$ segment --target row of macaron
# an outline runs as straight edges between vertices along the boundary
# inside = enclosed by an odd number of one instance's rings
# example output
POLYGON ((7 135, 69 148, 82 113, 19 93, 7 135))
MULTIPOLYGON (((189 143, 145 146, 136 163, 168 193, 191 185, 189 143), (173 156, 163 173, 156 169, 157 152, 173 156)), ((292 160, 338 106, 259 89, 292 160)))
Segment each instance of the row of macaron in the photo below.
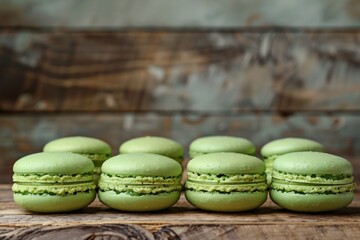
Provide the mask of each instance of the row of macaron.
MULTIPOLYGON (((158 137, 146 137, 131 140, 120 146, 120 155, 109 158, 110 153, 108 144, 96 139, 81 137, 69 137, 52 141, 44 147, 44 152, 30 155, 20 159, 14 164, 13 189, 15 202, 26 209, 38 212, 63 212, 83 208, 92 202, 97 194, 93 176, 101 176, 98 184, 100 201, 111 208, 127 211, 155 211, 170 207, 177 202, 180 196, 182 167, 179 163, 181 151, 169 147, 164 143, 178 144, 172 140, 158 137), (151 153, 150 146, 155 146, 163 152, 151 153), (178 153, 171 156, 166 156, 169 152, 178 153)), ((307 212, 330 211, 347 206, 352 200, 355 188, 353 180, 351 164, 343 158, 325 153, 321 144, 307 139, 292 138, 276 140, 264 146, 261 152, 266 157, 265 162, 251 155, 255 153, 253 145, 247 139, 221 136, 222 137, 207 137, 196 140, 190 145, 190 154, 193 158, 188 164, 185 196, 192 205, 205 210, 231 212, 247 211, 258 208, 265 202, 268 194, 268 183, 272 182, 270 186, 270 195, 272 200, 279 205, 290 210, 307 212), (273 173, 274 180, 265 177, 273 173), (275 158, 274 169, 269 169, 275 158), (203 144, 208 139, 210 144, 203 144), (216 152, 220 146, 225 146, 216 152)))

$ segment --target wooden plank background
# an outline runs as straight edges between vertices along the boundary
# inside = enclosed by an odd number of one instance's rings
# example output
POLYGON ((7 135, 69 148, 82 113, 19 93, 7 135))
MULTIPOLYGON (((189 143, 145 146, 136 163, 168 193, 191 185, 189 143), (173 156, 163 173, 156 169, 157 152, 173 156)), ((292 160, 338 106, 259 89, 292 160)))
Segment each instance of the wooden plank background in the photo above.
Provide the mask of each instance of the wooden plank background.
POLYGON ((358 111, 360 63, 359 45, 360 41, 360 31, 304 32, 270 31, 250 32, 234 31, 226 32, 212 31, 208 32, 134 31, 40 33, 3 30, 0 34, 0 52, 2 80, 3 87, 0 91, 1 109, 9 111, 177 111, 185 112, 192 111, 206 113, 235 113, 245 111, 275 111, 279 112, 308 111, 358 111))
POLYGON ((109 142, 116 153, 120 143, 132 137, 147 135, 159 135, 173 138, 187 147, 191 140, 204 135, 226 134, 245 137, 255 142, 258 148, 270 140, 291 136, 312 138, 321 142, 333 153, 347 157, 354 164, 356 179, 360 182, 360 136, 357 130, 360 124, 360 56, 359 1, 328 1, 322 0, 307 2, 275 0, 239 1, 199 1, 194 2, 154 0, 150 5, 144 1, 107 1, 107 5, 100 1, 65 0, 54 4, 47 1, 0 1, 0 183, 10 183, 13 162, 24 155, 39 151, 46 142, 59 137, 70 135, 87 135, 101 138, 109 142))
POLYGON ((196 28, 226 28, 276 26, 307 27, 318 27, 322 28, 333 27, 358 27, 360 23, 359 0, 300 0, 221 0, 153 0, 149 1, 137 0, 109 0, 105 2, 101 0, 63 0, 58 2, 33 0, 1 0, 0 17, 0 26, 61 27, 94 28, 145 27, 196 28))

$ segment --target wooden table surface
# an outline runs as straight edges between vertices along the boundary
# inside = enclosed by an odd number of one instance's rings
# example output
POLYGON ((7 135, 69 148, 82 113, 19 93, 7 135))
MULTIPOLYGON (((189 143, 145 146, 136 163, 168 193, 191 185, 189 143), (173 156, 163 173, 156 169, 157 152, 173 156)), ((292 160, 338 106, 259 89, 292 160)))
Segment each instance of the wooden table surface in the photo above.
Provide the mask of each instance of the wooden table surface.
POLYGON ((128 213, 112 210, 103 205, 97 200, 87 208, 77 212, 60 214, 37 214, 26 211, 18 207, 13 201, 11 189, 11 185, 0 185, 0 239, 129 239, 237 239, 241 238, 252 239, 311 239, 315 238, 322 239, 358 239, 360 232, 360 192, 358 188, 354 201, 346 208, 335 212, 316 214, 295 213, 287 211, 278 207, 269 200, 258 210, 244 213, 214 213, 198 210, 188 204, 183 195, 175 206, 167 210, 154 213, 128 213))

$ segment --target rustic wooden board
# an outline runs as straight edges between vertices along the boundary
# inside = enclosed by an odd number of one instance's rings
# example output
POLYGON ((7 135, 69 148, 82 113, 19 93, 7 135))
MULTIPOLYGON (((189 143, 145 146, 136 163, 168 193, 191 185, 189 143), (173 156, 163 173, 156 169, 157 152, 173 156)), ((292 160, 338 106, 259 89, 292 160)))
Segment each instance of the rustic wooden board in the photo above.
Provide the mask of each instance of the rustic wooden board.
POLYGON ((277 26, 335 27, 355 27, 360 25, 359 1, 355 0, 304 0, 300 1, 294 0, 258 0, 254 1, 240 0, 184 0, 180 1, 174 0, 154 0, 150 1, 134 0, 109 0, 105 1, 97 0, 63 0, 54 4, 48 1, 24 0, 14 0, 10 1, 0 0, 0 26, 73 27, 93 28, 116 27, 161 27, 226 28, 273 25, 277 26))
POLYGON ((297 111, 355 111, 359 111, 360 85, 358 78, 360 74, 360 55, 358 48, 360 41, 360 31, 339 32, 339 31, 320 32, 308 31, 273 31, 269 29, 261 32, 231 31, 195 32, 151 31, 43 32, 4 30, 0 31, 0 67, 1 77, 0 100, 0 110, 9 112, 36 111, 142 111, 173 112, 194 112, 222 114, 250 111, 270 111, 290 113, 297 111))
POLYGON ((183 195, 175 206, 167 210, 155 213, 128 213, 112 210, 103 205, 97 200, 86 209, 69 214, 37 214, 26 211, 16 206, 12 199, 10 185, 0 185, 0 239, 11 239, 11 237, 24 237, 21 239, 31 239, 37 237, 41 239, 57 238, 67 236, 66 239, 89 239, 112 236, 116 239, 122 239, 131 236, 135 239, 181 239, 208 238, 235 239, 244 237, 248 238, 293 239, 310 239, 315 238, 340 239, 350 239, 358 236, 360 232, 360 195, 358 192, 353 202, 349 207, 335 212, 316 214, 294 213, 281 209, 269 200, 258 210, 251 212, 233 214, 229 213, 212 213, 199 210, 188 204, 183 195))
POLYGON ((271 140, 283 137, 304 137, 316 140, 324 144, 330 152, 349 158, 354 165, 356 178, 360 183, 360 136, 355 129, 360 129, 360 116, 352 115, 330 115, 296 114, 289 116, 283 116, 267 114, 250 114, 223 116, 204 116, 195 114, 185 115, 178 114, 172 115, 160 115, 151 113, 135 114, 79 114, 56 114, 4 115, 0 116, 0 138, 4 140, 0 142, 0 183, 11 183, 12 164, 22 156, 32 153, 41 151, 43 146, 49 141, 61 137, 72 135, 81 135, 97 137, 109 142, 113 149, 113 153, 117 155, 119 144, 130 138, 149 135, 159 135, 172 138, 178 141, 187 149, 190 142, 196 138, 209 135, 231 135, 244 137, 253 141, 259 150, 262 145, 271 140))

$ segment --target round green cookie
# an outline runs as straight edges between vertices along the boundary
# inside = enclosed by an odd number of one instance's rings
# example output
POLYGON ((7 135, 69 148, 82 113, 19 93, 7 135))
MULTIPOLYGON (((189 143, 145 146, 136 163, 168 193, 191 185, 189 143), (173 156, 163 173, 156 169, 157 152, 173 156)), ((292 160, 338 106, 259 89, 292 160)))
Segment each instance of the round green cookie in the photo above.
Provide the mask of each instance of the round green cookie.
POLYGON ((325 152, 324 146, 319 143, 315 141, 309 139, 301 138, 283 138, 281 139, 274 140, 264 145, 261 150, 261 154, 264 158, 264 161, 266 166, 267 180, 268 184, 272 183, 271 182, 271 176, 273 165, 274 160, 279 156, 287 153, 304 151, 325 152))
POLYGON ((101 166, 111 155, 111 149, 109 145, 105 142, 99 139, 89 137, 79 136, 71 136, 57 139, 50 142, 45 145, 43 151, 46 152, 68 152, 77 153, 87 157, 93 161, 95 166, 94 170, 94 174, 95 182, 97 183, 100 176, 101 170, 101 166))
POLYGON ((140 137, 128 140, 122 144, 119 148, 119 154, 134 153, 151 153, 165 156, 174 159, 180 163, 183 159, 184 151, 183 147, 175 141, 167 138, 162 137, 150 136, 140 137))
POLYGON ((47 213, 72 211, 80 209, 88 205, 94 200, 96 195, 93 174, 94 165, 91 160, 78 154, 68 153, 36 153, 24 157, 15 162, 13 169, 14 173, 13 178, 14 183, 12 188, 15 202, 22 207, 28 210, 47 213))
POLYGON ((182 168, 180 164, 172 159, 161 155, 146 153, 131 153, 129 154, 121 154, 111 158, 104 163, 102 167, 102 174, 99 183, 99 199, 106 205, 112 208, 124 211, 130 211, 141 212, 162 210, 175 204, 178 200, 180 196, 181 186, 180 182, 182 173, 182 168))
POLYGON ((270 197, 278 205, 289 210, 305 212, 314 212, 333 211, 345 207, 350 204, 354 196, 355 187, 354 182, 352 165, 346 159, 330 154, 318 152, 296 152, 282 155, 275 160, 273 171, 273 181, 271 185, 270 197))
POLYGON ((201 155, 190 160, 188 164, 188 177, 185 185, 186 187, 185 195, 187 200, 194 206, 206 210, 224 212, 236 212, 252 210, 258 208, 266 201, 267 195, 267 189, 265 167, 264 163, 259 159, 255 157, 238 153, 208 153, 210 154, 201 155))
POLYGON ((261 155, 264 157, 279 156, 287 153, 305 151, 324 152, 325 150, 322 144, 312 140, 303 138, 284 138, 280 139, 274 140, 264 145, 261 149, 261 155))
POLYGON ((253 143, 246 139, 238 137, 226 136, 207 136, 209 137, 204 137, 194 140, 190 145, 189 149, 190 157, 195 157, 204 154, 222 152, 228 152, 241 153, 251 155, 255 155, 256 149, 253 143))

